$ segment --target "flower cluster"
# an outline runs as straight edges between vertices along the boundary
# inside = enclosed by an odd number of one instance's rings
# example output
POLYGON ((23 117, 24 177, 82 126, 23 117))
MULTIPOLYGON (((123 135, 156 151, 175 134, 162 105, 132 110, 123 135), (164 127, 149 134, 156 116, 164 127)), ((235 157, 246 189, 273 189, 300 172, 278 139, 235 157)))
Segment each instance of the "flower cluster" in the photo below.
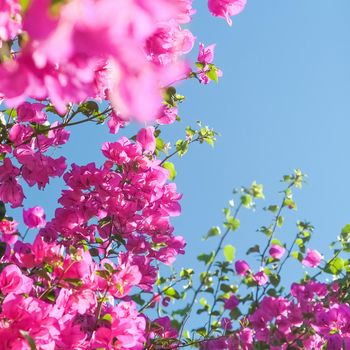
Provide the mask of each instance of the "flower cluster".
POLYGON ((224 328, 228 336, 206 342, 201 349, 238 349, 249 350, 258 345, 262 348, 276 349, 313 349, 317 350, 326 349, 332 350, 347 349, 350 345, 350 305, 341 301, 345 294, 340 289, 338 282, 328 284, 312 281, 301 284, 295 283, 291 286, 290 298, 265 296, 262 300, 256 310, 246 318, 242 318, 240 329, 231 333, 232 323, 224 328))
MULTIPOLYGON (((0 93, 2 108, 0 118, 0 349, 142 349, 160 339, 177 339, 178 333, 168 317, 148 317, 143 310, 161 301, 161 293, 154 291, 160 264, 172 264, 178 254, 184 254, 184 237, 174 235, 171 218, 180 214, 179 194, 172 180, 174 171, 168 161, 158 159, 159 151, 167 148, 159 137, 159 125, 170 124, 177 120, 178 104, 184 99, 171 85, 181 80, 195 76, 205 83, 215 79, 212 72, 219 72, 213 64, 213 46, 204 53, 202 45, 198 59, 203 65, 200 71, 192 72, 184 55, 192 50, 196 38, 185 26, 196 12, 192 7, 192 0, 56 0, 3 0, 0 5, 0 93), (85 165, 73 164, 67 172, 67 157, 53 155, 54 151, 68 142, 70 134, 66 127, 91 121, 102 124, 106 119, 111 133, 116 133, 133 119, 145 122, 155 122, 155 126, 145 126, 133 138, 121 137, 117 142, 105 142, 101 148, 106 159, 102 167, 92 163, 85 165), (66 187, 62 192, 53 218, 48 218, 41 206, 27 206, 24 182, 43 191, 54 177, 63 177, 66 187), (27 230, 21 233, 20 216, 27 230), (11 206, 15 219, 6 210, 7 205, 11 206)), ((188 129, 188 138, 176 145, 176 152, 184 154, 196 134, 198 141, 212 143, 215 133, 202 127, 199 132, 188 129)), ((164 306, 169 305, 170 297, 162 300, 164 306)))

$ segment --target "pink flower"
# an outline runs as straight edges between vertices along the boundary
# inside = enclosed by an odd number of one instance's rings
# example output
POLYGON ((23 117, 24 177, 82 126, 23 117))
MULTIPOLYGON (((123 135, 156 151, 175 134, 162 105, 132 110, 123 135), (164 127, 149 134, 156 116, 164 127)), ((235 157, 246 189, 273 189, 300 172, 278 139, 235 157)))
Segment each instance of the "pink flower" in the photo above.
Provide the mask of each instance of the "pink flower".
POLYGON ((14 244, 18 240, 18 236, 17 229, 18 224, 15 220, 10 221, 10 220, 3 219, 0 223, 0 232, 2 235, 1 240, 9 244, 14 244))
POLYGON ((18 266, 12 264, 5 267, 0 275, 0 289, 3 294, 7 294, 12 293, 17 294, 26 293, 30 293, 33 283, 31 279, 24 275, 22 273, 18 266))
POLYGON ((248 264, 245 260, 237 260, 235 263, 235 265, 236 273, 241 276, 245 276, 250 269, 250 268, 248 264))
POLYGON ((195 38, 189 30, 183 29, 175 22, 171 21, 172 22, 162 23, 155 32, 146 42, 146 51, 149 59, 156 64, 162 65, 166 65, 177 60, 178 57, 191 51, 195 42, 195 38))
POLYGON ((191 16, 196 13, 196 10, 192 9, 192 0, 178 0, 177 2, 180 9, 180 13, 178 15, 177 19, 178 23, 182 24, 183 23, 187 23, 191 21, 191 16))
POLYGON ((230 26, 232 25, 232 21, 230 17, 238 14, 243 11, 245 6, 247 2, 247 0, 208 0, 208 7, 212 15, 218 17, 225 18, 227 22, 230 26))
POLYGON ((224 316, 221 320, 221 327, 222 327, 224 331, 231 330, 232 328, 232 322, 229 318, 225 317, 224 316))
POLYGON ((164 339, 169 338, 173 338, 173 339, 178 337, 178 331, 172 327, 171 323, 171 319, 167 316, 159 318, 158 318, 154 320, 152 326, 151 330, 159 337, 163 338, 164 339))
POLYGON ((203 43, 200 43, 199 46, 199 50, 198 59, 197 57, 198 62, 205 64, 212 63, 212 62, 214 58, 214 52, 215 44, 206 47, 205 48, 203 43))
POLYGON ((41 228, 45 226, 46 224, 44 209, 43 208, 39 206, 34 206, 36 207, 30 208, 27 210, 23 210, 23 219, 25 224, 30 228, 41 228))
POLYGON ((318 266, 319 265, 322 258, 321 254, 316 250, 308 249, 305 257, 302 261, 302 265, 303 263, 305 266, 314 268, 318 266))
POLYGON ((123 301, 108 311, 112 318, 111 324, 108 328, 103 326, 97 329, 95 333, 95 338, 92 345, 92 348, 127 349, 143 349, 145 340, 144 336, 146 327, 146 319, 136 311, 136 305, 132 302, 124 302, 123 301))
POLYGON ((283 256, 285 252, 285 248, 279 245, 278 245, 275 244, 270 247, 269 254, 270 254, 272 258, 279 260, 283 256))
POLYGON ((154 136, 154 127, 146 127, 148 128, 144 128, 139 131, 136 137, 136 141, 140 143, 142 147, 142 149, 146 151, 146 152, 153 153, 156 147, 156 140, 154 136))
POLYGON ((178 108, 176 107, 172 107, 166 106, 164 105, 161 109, 159 114, 156 120, 156 122, 162 125, 167 124, 171 124, 175 122, 178 112, 178 108))
POLYGON ((9 158, 5 158, 2 166, 0 166, 0 200, 6 203, 11 203, 12 208, 18 207, 21 205, 24 198, 23 190, 20 184, 18 183, 17 178, 20 172, 18 168, 14 166, 9 158))
POLYGON ((224 309, 232 310, 236 308, 238 306, 239 302, 238 298, 233 294, 231 294, 229 298, 224 301, 224 309))
POLYGON ((0 48, 2 45, 2 41, 6 41, 15 38, 17 34, 21 33, 22 19, 20 14, 21 8, 19 1, 13 0, 4 0, 0 2, 0 48))
POLYGON ((40 124, 46 123, 47 117, 43 110, 46 106, 40 103, 34 103, 32 104, 28 102, 24 102, 24 103, 20 105, 17 109, 18 121, 21 122, 34 122, 40 124))
POLYGON ((258 285, 261 286, 265 285, 268 281, 268 277, 263 270, 253 275, 253 278, 258 285))
POLYGON ((111 282, 111 286, 109 288, 109 292, 116 297, 121 298, 125 296, 129 293, 133 286, 136 286, 141 280, 142 276, 137 266, 128 264, 123 266, 120 271, 114 274, 111 282))

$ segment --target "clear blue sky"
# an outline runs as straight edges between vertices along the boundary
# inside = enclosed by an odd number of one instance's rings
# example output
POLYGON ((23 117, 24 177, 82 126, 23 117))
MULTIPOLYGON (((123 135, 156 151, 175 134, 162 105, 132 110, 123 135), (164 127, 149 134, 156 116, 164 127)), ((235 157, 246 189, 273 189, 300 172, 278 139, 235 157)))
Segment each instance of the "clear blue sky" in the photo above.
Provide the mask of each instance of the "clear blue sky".
MULTIPOLYGON (((184 158, 175 160, 178 173, 177 183, 180 192, 184 194, 182 202, 183 215, 174 221, 176 233, 184 235, 188 243, 188 255, 178 261, 180 265, 196 265, 195 257, 200 252, 210 248, 203 243, 199 244, 200 239, 212 225, 219 225, 222 220, 221 210, 231 198, 232 189, 241 185, 248 185, 254 180, 265 185, 268 201, 263 205, 280 202, 277 192, 282 188, 278 181, 283 174, 291 172, 295 168, 300 168, 309 175, 308 182, 303 191, 296 196, 299 208, 292 220, 307 219, 317 226, 312 246, 327 252, 328 243, 336 237, 342 226, 350 221, 349 187, 350 157, 349 131, 350 126, 350 0, 269 0, 249 1, 245 11, 234 19, 232 29, 223 20, 211 17, 202 3, 198 0, 193 4, 199 9, 191 27, 198 39, 206 44, 217 43, 215 63, 223 70, 224 74, 218 85, 201 86, 193 80, 178 88, 187 97, 179 113, 184 120, 175 127, 169 127, 168 135, 173 140, 180 138, 186 125, 193 124, 199 119, 221 133, 215 148, 195 145, 184 158)), ((91 126, 72 129, 72 140, 63 150, 70 153, 69 161, 84 164, 92 161, 103 162, 99 148, 104 140, 115 140, 120 136, 107 134, 106 127, 91 126)), ((259 226, 270 224, 269 218, 259 214, 249 214, 242 217, 242 229, 233 236, 231 241, 237 248, 237 256, 242 258, 246 247, 256 242, 259 236, 255 231, 259 226)), ((49 214, 53 211, 60 189, 60 181, 53 181, 53 185, 47 193, 34 190, 31 198, 25 202, 26 207, 36 204, 44 206, 49 214)), ((291 238, 296 229, 291 225, 280 231, 282 238, 291 238)))
MULTIPOLYGON (((265 185, 268 205, 271 201, 279 203, 277 192, 281 187, 279 180, 283 174, 290 172, 295 168, 301 168, 308 176, 308 183, 296 197, 300 209, 291 217, 294 221, 307 218, 316 228, 312 246, 328 252, 328 243, 337 236, 342 226, 350 221, 349 153, 350 107, 350 2, 346 0, 327 1, 323 0, 268 0, 262 1, 249 1, 245 11, 234 19, 233 27, 229 28, 225 22, 211 17, 203 6, 199 8, 192 29, 205 44, 217 43, 215 63, 222 68, 224 75, 218 85, 200 89, 193 83, 188 83, 184 91, 188 99, 182 114, 192 120, 201 119, 221 133, 215 148, 195 147, 189 155, 177 163, 179 188, 184 194, 182 217, 175 222, 177 230, 184 233, 189 242, 191 256, 198 248, 197 240, 210 226, 219 224, 222 217, 220 211, 230 198, 231 189, 242 184, 247 186, 253 179, 265 185)), ((267 217, 255 214, 243 217, 242 228, 233 238, 240 258, 245 251, 244 247, 254 243, 259 235, 254 229, 270 223, 267 217)), ((294 225, 281 230, 281 238, 289 238, 295 232, 294 225)))

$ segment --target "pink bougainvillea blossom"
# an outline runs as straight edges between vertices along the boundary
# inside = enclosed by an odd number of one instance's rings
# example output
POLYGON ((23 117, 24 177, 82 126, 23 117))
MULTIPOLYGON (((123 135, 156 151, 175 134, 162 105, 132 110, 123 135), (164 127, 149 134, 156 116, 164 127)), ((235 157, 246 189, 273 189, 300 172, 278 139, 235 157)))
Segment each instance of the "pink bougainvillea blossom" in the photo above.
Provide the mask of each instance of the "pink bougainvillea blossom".
POLYGON ((246 6, 247 0, 208 0, 208 7, 213 16, 224 18, 230 26, 232 25, 232 21, 230 17, 238 14, 242 12, 246 6))
POLYGON ((28 228, 41 228, 45 226, 46 224, 44 209, 43 208, 39 206, 34 206, 36 207, 30 208, 27 210, 23 210, 23 220, 25 224, 26 224, 28 228))
POLYGON ((249 265, 248 264, 245 260, 237 260, 235 263, 235 269, 237 274, 241 276, 243 276, 247 274, 250 269, 249 265))
POLYGON ((270 253, 271 257, 278 260, 281 259, 285 252, 285 248, 279 245, 274 244, 274 245, 271 246, 269 250, 269 255, 270 253))
POLYGON ((305 266, 313 268, 317 267, 320 263, 322 259, 322 255, 316 250, 310 249, 308 249, 305 257, 302 261, 302 262, 305 266))

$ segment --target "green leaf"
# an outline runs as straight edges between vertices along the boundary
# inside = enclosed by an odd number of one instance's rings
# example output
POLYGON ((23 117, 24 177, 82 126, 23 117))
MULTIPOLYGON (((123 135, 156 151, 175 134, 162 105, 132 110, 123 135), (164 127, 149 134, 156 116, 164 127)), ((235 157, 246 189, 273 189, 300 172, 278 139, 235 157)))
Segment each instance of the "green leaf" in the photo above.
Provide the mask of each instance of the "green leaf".
POLYGON ((24 13, 26 12, 29 7, 29 6, 31 2, 31 0, 20 0, 20 4, 22 11, 20 12, 24 13))
POLYGON ((164 140, 158 137, 156 139, 156 149, 159 151, 164 151, 165 147, 165 143, 164 140))
POLYGON ((288 207, 290 209, 296 210, 297 209, 297 205, 296 204, 293 200, 294 199, 288 198, 287 197, 284 201, 283 206, 288 207))
POLYGON ((248 255, 252 253, 259 253, 260 251, 260 246, 257 244, 255 245, 254 246, 249 248, 246 253, 248 255))
POLYGON ((179 299, 181 298, 180 294, 173 288, 171 287, 169 288, 164 288, 163 290, 164 294, 170 297, 170 298, 179 299))
POLYGON ((235 252, 235 247, 231 245, 226 245, 224 248, 224 255, 226 259, 228 262, 232 262, 234 260, 235 252))
POLYGON ((258 184, 254 181, 251 186, 250 191, 253 197, 256 198, 264 199, 265 198, 264 195, 263 190, 263 186, 264 185, 258 184))
POLYGON ((78 278, 65 278, 64 281, 69 283, 70 284, 75 287, 81 287, 83 283, 83 281, 78 278))
POLYGON ((294 250, 291 254, 292 257, 301 262, 303 259, 303 255, 299 252, 295 251, 294 250))
POLYGON ((279 285, 280 281, 280 276, 276 274, 271 274, 269 277, 269 279, 271 283, 274 287, 277 287, 279 285))
POLYGON ((218 80, 218 71, 216 67, 214 66, 212 66, 210 70, 205 73, 207 77, 211 80, 216 82, 217 84, 218 80))
POLYGON ((326 272, 336 275, 340 274, 342 270, 344 267, 344 261, 342 258, 338 257, 336 257, 326 265, 326 272))
POLYGON ((176 150, 178 153, 181 158, 188 150, 188 146, 189 147, 188 141, 184 140, 178 140, 176 143, 176 150))
POLYGON ((260 231, 266 235, 267 237, 271 237, 273 235, 273 231, 271 225, 270 227, 262 226, 260 229, 260 231))
POLYGON ((277 295, 277 293, 275 289, 274 288, 270 288, 267 292, 267 293, 269 296, 276 297, 277 295))
POLYGON ((341 237, 346 240, 348 240, 350 237, 350 224, 345 225, 342 229, 341 233, 341 237))
POLYGON ((112 323, 113 320, 111 314, 108 313, 106 314, 102 317, 102 320, 109 321, 107 322, 112 323))
POLYGON ((233 320, 237 320, 241 315, 241 312, 237 307, 233 309, 230 312, 230 316, 233 320))
POLYGON ((200 336, 205 337, 207 336, 207 331, 205 327, 200 327, 202 328, 198 328, 196 331, 196 334, 197 332, 200 336))
POLYGON ((207 235, 202 238, 205 240, 206 240, 210 237, 217 236, 221 235, 221 231, 220 228, 221 227, 216 226, 212 227, 208 232, 207 235))
POLYGON ((241 201, 242 205, 246 207, 247 208, 249 208, 252 202, 252 199, 250 195, 249 194, 245 194, 241 196, 241 201))
POLYGON ((205 66, 205 64, 200 62, 196 62, 195 64, 197 68, 202 70, 205 66))
POLYGON ((142 299, 140 294, 136 294, 132 296, 132 300, 138 304, 139 305, 144 305, 145 301, 142 299))
POLYGON ((21 335, 26 339, 29 345, 31 350, 35 350, 37 349, 35 343, 33 339, 27 331, 21 330, 20 331, 21 335))
POLYGON ((203 297, 201 299, 200 297, 199 303, 203 306, 209 305, 208 304, 207 300, 203 297))
POLYGON ((190 126, 188 126, 185 128, 186 132, 186 136, 190 138, 192 138, 196 133, 195 129, 194 131, 190 126))
POLYGON ((108 271, 104 270, 98 270, 94 272, 97 274, 95 275, 97 275, 102 278, 107 280, 108 279, 110 275, 108 271))
POLYGON ((97 248, 90 248, 89 251, 91 256, 95 257, 99 256, 99 252, 97 248))
POLYGON ((207 265, 211 263, 213 260, 214 256, 214 252, 209 253, 211 254, 206 254, 204 253, 200 254, 197 258, 198 261, 202 261, 203 262, 207 265))
POLYGON ((115 271, 112 265, 108 263, 105 263, 103 264, 106 270, 111 274, 113 274, 115 271))
POLYGON ((220 285, 220 290, 225 293, 229 293, 234 292, 235 289, 234 286, 226 284, 225 285, 224 283, 220 285))
POLYGON ((282 242, 279 240, 275 238, 273 240, 272 238, 271 245, 276 245, 283 246, 282 242))
POLYGON ((164 93, 164 100, 169 104, 172 106, 174 106, 174 101, 176 94, 176 89, 172 86, 171 86, 167 88, 164 93))
POLYGON ((266 209, 268 210, 275 214, 278 212, 279 208, 279 206, 277 205, 271 205, 266 209))
POLYGON ((4 242, 0 242, 0 259, 3 257, 6 251, 6 246, 8 245, 4 242))
POLYGON ((278 216, 277 221, 277 225, 278 227, 282 227, 284 222, 284 217, 282 216, 278 216))
POLYGON ((194 274, 194 270, 192 269, 182 269, 180 273, 180 277, 182 277, 187 279, 192 278, 190 277, 194 274))
POLYGON ((6 214, 6 209, 5 205, 1 200, 0 203, 0 221, 4 219, 6 214))
POLYGON ((169 171, 169 180, 174 180, 177 174, 177 172, 176 172, 174 164, 171 162, 164 162, 163 165, 163 167, 169 171))
POLYGON ((52 113, 59 116, 61 115, 59 113, 53 105, 47 105, 45 109, 46 111, 47 112, 52 113))
POLYGON ((224 224, 224 226, 228 228, 229 230, 233 231, 237 230, 240 226, 240 221, 237 219, 231 216, 229 216, 224 224))

